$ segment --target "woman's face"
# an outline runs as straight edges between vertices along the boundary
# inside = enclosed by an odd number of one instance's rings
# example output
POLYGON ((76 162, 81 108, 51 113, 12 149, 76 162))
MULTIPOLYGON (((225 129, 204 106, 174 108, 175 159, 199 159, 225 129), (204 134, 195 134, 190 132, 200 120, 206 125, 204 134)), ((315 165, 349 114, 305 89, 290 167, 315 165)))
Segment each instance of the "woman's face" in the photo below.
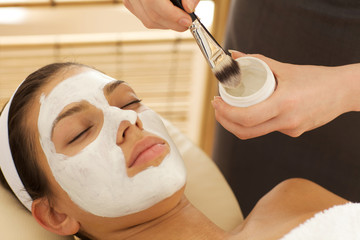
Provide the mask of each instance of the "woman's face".
POLYGON ((102 217, 120 217, 141 212, 154 206, 182 190, 186 180, 186 173, 181 157, 157 114, 140 103, 138 98, 130 86, 123 82, 118 81, 95 70, 83 67, 69 70, 63 74, 59 74, 45 87, 40 95, 39 112, 37 122, 41 149, 45 156, 49 167, 44 167, 46 174, 55 179, 57 183, 76 205, 87 212, 102 217))

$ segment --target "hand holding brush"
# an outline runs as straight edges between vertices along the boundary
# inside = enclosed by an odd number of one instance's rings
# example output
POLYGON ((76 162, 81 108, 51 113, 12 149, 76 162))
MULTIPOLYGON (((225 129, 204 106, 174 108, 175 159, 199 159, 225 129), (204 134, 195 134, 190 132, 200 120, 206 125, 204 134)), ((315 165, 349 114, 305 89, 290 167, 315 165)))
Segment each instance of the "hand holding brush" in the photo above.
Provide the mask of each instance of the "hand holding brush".
MULTIPOLYGON (((236 88, 240 83, 241 79, 241 75, 240 68, 237 62, 219 45, 215 39, 200 21, 197 16, 193 13, 189 13, 192 20, 192 23, 189 28, 203 54, 217 79, 225 86, 229 88, 236 88)), ((174 5, 184 10, 185 11, 181 3, 181 0, 170 0, 174 5)))
POLYGON ((183 5, 186 11, 184 11, 176 6, 169 0, 160 1, 158 0, 123 0, 124 6, 132 13, 142 22, 145 27, 152 29, 170 29, 176 31, 182 32, 187 30, 192 23, 191 17, 189 16, 188 12, 193 12, 193 11, 201 0, 182 0, 183 5))

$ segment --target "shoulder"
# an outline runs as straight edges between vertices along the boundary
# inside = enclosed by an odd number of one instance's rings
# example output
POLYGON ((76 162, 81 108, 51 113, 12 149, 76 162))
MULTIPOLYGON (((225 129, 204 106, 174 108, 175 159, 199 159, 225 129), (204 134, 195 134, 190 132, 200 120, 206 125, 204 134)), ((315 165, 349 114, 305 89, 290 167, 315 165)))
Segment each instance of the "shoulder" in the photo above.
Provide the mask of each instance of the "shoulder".
POLYGON ((347 203, 348 201, 334 194, 317 184, 307 180, 298 178, 294 178, 281 182, 260 199, 242 226, 242 230, 253 236, 254 234, 260 239, 266 236, 266 239, 278 239, 280 238, 300 224, 311 218, 317 213, 330 208, 335 205, 339 205, 347 203), (259 233, 258 229, 263 229, 259 233))
POLYGON ((313 210, 323 210, 323 208, 328 208, 334 205, 343 204, 348 201, 317 184, 311 181, 305 179, 299 178, 293 178, 284 181, 280 183, 276 186, 259 201, 259 204, 261 201, 265 203, 270 201, 285 202, 292 201, 288 204, 295 205, 309 205, 313 204, 313 210))

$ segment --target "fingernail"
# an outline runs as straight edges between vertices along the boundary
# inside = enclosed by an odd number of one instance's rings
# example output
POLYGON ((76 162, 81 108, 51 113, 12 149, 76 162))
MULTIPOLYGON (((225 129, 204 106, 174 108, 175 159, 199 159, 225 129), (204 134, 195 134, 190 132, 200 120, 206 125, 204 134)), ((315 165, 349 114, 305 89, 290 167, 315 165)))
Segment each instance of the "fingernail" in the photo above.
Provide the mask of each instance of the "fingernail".
POLYGON ((179 20, 179 24, 185 27, 189 27, 192 23, 188 18, 182 18, 179 20))
POLYGON ((219 107, 219 101, 220 97, 218 96, 214 96, 214 100, 211 101, 212 104, 215 110, 216 109, 219 107))
POLYGON ((237 50, 228 49, 228 52, 232 54, 233 53, 237 53, 245 56, 246 54, 237 50))
POLYGON ((219 96, 214 96, 214 100, 220 100, 222 98, 219 96))

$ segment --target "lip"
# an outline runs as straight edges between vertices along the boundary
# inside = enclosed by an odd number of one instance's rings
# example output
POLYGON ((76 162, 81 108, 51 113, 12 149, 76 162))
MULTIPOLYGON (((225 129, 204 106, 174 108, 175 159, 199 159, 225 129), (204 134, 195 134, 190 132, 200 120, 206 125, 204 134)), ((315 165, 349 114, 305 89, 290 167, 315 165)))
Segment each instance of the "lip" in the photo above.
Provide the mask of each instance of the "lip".
POLYGON ((164 140, 160 138, 151 136, 148 136, 135 143, 133 150, 131 152, 129 160, 127 164, 128 169, 129 168, 135 168, 135 167, 147 164, 152 161, 155 160, 165 152, 168 148, 168 146, 164 140))

